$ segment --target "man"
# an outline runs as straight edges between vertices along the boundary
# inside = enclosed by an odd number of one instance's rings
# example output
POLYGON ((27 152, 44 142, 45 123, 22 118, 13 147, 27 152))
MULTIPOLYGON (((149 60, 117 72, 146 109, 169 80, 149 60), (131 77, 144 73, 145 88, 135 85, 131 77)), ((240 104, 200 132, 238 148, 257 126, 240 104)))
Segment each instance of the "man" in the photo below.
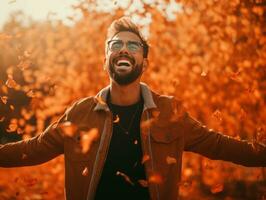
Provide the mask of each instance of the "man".
POLYGON ((58 122, 52 124, 41 134, 29 140, 0 146, 0 166, 9 167, 32 165, 43 163, 61 154, 65 155, 65 177, 66 196, 67 200, 118 199, 143 199, 170 200, 178 199, 178 183, 180 179, 182 155, 183 150, 198 153, 212 159, 224 160, 247 166, 266 166, 266 147, 262 145, 248 143, 244 141, 239 141, 212 131, 203 126, 197 121, 191 118, 183 108, 180 102, 171 97, 158 95, 150 90, 147 85, 140 82, 141 75, 146 70, 148 63, 148 45, 136 26, 127 18, 120 18, 112 23, 108 30, 106 46, 105 68, 110 76, 110 85, 102 90, 94 97, 88 97, 77 102, 68 109, 58 122))

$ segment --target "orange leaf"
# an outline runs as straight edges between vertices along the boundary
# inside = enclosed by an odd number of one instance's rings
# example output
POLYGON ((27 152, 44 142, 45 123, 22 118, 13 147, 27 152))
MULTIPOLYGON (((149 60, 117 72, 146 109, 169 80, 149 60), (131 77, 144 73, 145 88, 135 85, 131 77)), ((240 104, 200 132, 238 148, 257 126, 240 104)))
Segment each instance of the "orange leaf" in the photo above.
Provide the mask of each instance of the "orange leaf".
POLYGON ((27 92, 27 96, 33 98, 36 96, 34 92, 32 91, 34 90, 29 90, 31 91, 27 92))
POLYGON ((9 123, 8 129, 5 130, 8 132, 13 132, 17 130, 18 126, 16 121, 13 121, 12 123, 12 119, 10 125, 9 123))
POLYGON ((91 129, 87 132, 82 132, 81 141, 82 153, 87 153, 90 149, 91 145, 95 140, 96 142, 99 137, 98 129, 97 128, 93 128, 91 129))
POLYGON ((116 117, 114 121, 113 122, 113 123, 117 123, 121 120, 120 119, 118 115, 114 116, 116 117))
POLYGON ((223 184, 215 184, 217 185, 213 185, 211 188, 211 191, 213 194, 218 193, 222 191, 223 191, 224 187, 223 184))
POLYGON ((28 51, 24 51, 24 55, 26 58, 30 57, 31 53, 28 51))
POLYGON ((83 177, 84 176, 88 176, 88 167, 85 167, 82 172, 83 177))
POLYGON ((167 164, 176 164, 177 162, 175 158, 173 157, 167 156, 166 159, 167 164))
POLYGON ((158 174, 154 174, 150 176, 148 181, 149 183, 160 184, 162 183, 162 177, 158 174))
POLYGON ((142 159, 142 162, 141 163, 143 164, 150 159, 150 156, 146 154, 145 154, 142 159))
POLYGON ((20 128, 18 128, 17 131, 18 134, 21 134, 25 132, 20 128))
POLYGON ((68 121, 66 122, 65 122, 59 125, 58 127, 62 130, 65 135, 69 137, 73 137, 77 130, 77 126, 69 121, 68 121))
POLYGON ((0 122, 3 122, 5 119, 5 117, 3 116, 1 117, 0 118, 0 122))
POLYGON ((4 104, 6 104, 8 99, 8 97, 6 96, 2 96, 1 99, 4 104))
POLYGON ((134 185, 134 184, 129 177, 130 176, 128 176, 125 174, 121 172, 117 171, 116 174, 116 175, 121 176, 123 177, 125 181, 132 185, 134 185))
POLYGON ((12 80, 14 79, 10 76, 9 75, 8 79, 5 84, 8 86, 6 87, 12 88, 16 88, 18 85, 15 80, 12 80))
POLYGON ((143 187, 148 187, 148 181, 141 179, 137 181, 139 182, 138 183, 143 187))

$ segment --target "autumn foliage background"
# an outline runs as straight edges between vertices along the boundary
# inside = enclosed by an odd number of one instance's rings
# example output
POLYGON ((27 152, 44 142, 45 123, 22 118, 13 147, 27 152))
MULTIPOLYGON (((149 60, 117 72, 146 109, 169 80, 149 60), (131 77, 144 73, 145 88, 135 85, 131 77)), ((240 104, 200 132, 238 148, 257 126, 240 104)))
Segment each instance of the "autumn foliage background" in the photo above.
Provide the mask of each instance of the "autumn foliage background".
MULTIPOLYGON (((73 26, 67 26, 61 22, 53 19, 56 14, 51 12, 45 22, 37 22, 29 19, 27 25, 21 21, 25 15, 20 12, 14 13, 1 30, 0 35, 0 142, 4 143, 21 139, 26 139, 40 133, 50 122, 55 120, 77 99, 96 94, 100 89, 108 84, 108 77, 103 67, 106 30, 113 20, 126 14, 136 19, 147 35, 150 46, 149 66, 143 77, 142 81, 147 83, 153 90, 182 99, 185 105, 192 115, 210 128, 239 139, 253 140, 266 144, 266 108, 265 104, 266 94, 266 6, 264 1, 246 0, 217 1, 211 0, 198 1, 194 0, 179 0, 180 10, 172 11, 174 1, 132 1, 125 7, 121 7, 119 1, 112 1, 113 12, 98 11, 101 1, 82 1, 72 8, 83 15, 78 21, 74 16, 68 16, 73 26), (135 8, 136 2, 140 2, 141 8, 135 8)), ((183 199, 266 199, 266 170, 262 168, 247 168, 222 161, 212 161, 194 154, 184 153, 183 171, 180 194, 183 199)), ((64 191, 64 177, 63 156, 36 167, 8 169, 0 168, 0 199, 63 199, 64 191)))

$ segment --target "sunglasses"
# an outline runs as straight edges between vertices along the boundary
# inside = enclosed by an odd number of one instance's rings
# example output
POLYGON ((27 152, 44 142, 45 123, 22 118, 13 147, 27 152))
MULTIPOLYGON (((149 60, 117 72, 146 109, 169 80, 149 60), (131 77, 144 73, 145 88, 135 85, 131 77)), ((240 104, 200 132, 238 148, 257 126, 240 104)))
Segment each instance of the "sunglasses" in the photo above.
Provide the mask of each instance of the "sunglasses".
MULTIPOLYGON (((121 40, 111 40, 107 42, 108 46, 108 49, 113 52, 116 52, 121 50, 124 46, 124 44, 125 42, 121 40)), ((133 53, 140 51, 143 47, 143 44, 141 42, 135 41, 127 41, 126 43, 126 47, 128 50, 129 51, 133 53)))

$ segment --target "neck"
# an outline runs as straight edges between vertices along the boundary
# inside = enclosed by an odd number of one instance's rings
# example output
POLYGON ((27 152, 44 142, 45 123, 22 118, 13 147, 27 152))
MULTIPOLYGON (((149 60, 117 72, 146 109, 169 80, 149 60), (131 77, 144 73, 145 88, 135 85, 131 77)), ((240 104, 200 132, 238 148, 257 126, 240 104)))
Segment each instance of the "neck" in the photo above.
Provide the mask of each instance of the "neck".
POLYGON ((139 81, 134 82, 128 85, 122 86, 112 81, 111 80, 110 95, 111 99, 111 103, 124 106, 131 105, 138 102, 140 99, 140 85, 139 81))

